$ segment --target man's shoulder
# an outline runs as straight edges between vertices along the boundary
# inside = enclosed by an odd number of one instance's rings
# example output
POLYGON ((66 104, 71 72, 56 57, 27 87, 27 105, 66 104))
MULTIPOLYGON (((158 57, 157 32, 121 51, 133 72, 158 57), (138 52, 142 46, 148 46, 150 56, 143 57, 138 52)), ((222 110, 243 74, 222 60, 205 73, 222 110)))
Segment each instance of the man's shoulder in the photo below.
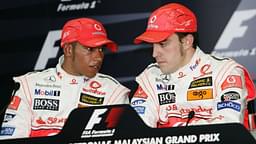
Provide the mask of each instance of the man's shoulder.
POLYGON ((28 79, 26 80, 33 79, 39 79, 43 77, 47 77, 48 75, 52 75, 56 73, 56 68, 48 68, 48 69, 33 71, 26 73, 26 74, 14 77, 14 79, 28 79))
POLYGON ((109 75, 100 73, 97 73, 96 77, 94 78, 97 79, 103 82, 112 83, 118 85, 120 84, 119 81, 116 80, 116 79, 109 75))
POLYGON ((147 73, 159 75, 161 72, 161 71, 158 64, 156 63, 152 63, 150 64, 146 67, 142 73, 147 73))
POLYGON ((223 57, 215 55, 209 55, 210 59, 211 59, 211 63, 216 66, 219 67, 217 66, 227 65, 227 66, 231 64, 238 64, 236 61, 228 57, 223 57))
POLYGON ((146 69, 146 70, 150 70, 159 69, 159 67, 157 63, 152 63, 148 65, 146 69))

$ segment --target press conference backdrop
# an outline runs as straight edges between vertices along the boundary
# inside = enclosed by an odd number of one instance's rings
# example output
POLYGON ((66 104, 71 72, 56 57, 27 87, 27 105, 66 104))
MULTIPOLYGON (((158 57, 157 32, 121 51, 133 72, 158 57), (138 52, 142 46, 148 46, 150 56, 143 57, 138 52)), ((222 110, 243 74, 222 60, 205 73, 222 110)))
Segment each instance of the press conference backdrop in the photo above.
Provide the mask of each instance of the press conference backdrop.
POLYGON ((138 45, 133 45, 133 39, 145 30, 148 16, 156 8, 168 2, 179 2, 191 8, 196 14, 198 18, 200 47, 206 52, 231 57, 247 67, 253 79, 256 80, 256 42, 255 38, 256 28, 256 0, 200 0, 135 0, 13 0, 11 1, 1 1, 0 8, 0 39, 1 53, 0 51, 1 101, 2 106, 7 101, 10 91, 10 77, 24 74, 30 71, 41 70, 46 68, 53 67, 57 64, 58 58, 62 53, 62 49, 59 47, 61 30, 64 23, 68 20, 79 17, 89 17, 94 18, 102 22, 106 28, 110 38, 119 44, 119 50, 115 55, 105 50, 105 60, 101 72, 111 75, 116 78, 122 83, 132 89, 134 89, 134 78, 150 63, 154 61, 151 56, 152 51, 151 46, 146 44, 138 45))

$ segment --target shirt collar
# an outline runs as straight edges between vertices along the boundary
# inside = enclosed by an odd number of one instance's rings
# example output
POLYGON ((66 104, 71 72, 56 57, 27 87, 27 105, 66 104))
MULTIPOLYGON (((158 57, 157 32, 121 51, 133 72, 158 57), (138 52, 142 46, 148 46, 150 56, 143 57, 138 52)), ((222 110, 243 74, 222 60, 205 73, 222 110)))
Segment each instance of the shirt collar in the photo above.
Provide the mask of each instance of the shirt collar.
POLYGON ((197 46, 196 50, 189 63, 179 69, 175 72, 171 74, 171 76, 178 79, 184 77, 190 73, 191 73, 197 69, 198 69, 199 66, 202 62, 203 57, 201 56, 204 54, 202 50, 198 47, 197 46))
POLYGON ((82 83, 89 80, 90 79, 85 76, 78 76, 72 75, 66 72, 62 67, 62 65, 64 61, 64 55, 62 55, 59 59, 58 63, 56 67, 57 72, 57 76, 61 79, 65 81, 70 84, 77 84, 82 83))

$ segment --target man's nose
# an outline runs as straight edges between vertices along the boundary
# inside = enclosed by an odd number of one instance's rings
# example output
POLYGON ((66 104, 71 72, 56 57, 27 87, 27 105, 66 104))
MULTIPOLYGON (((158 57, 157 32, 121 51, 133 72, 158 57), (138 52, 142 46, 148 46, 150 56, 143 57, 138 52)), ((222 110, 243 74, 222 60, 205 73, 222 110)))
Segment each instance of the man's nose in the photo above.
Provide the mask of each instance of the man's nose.
POLYGON ((153 51, 152 55, 155 59, 159 54, 159 45, 157 44, 153 44, 153 51))

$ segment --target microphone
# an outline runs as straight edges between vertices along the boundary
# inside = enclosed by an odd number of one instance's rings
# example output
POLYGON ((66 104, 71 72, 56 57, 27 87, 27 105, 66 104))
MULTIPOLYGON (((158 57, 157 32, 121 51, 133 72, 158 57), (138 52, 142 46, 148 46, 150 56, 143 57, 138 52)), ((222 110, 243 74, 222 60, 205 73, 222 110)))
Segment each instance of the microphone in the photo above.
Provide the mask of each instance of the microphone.
POLYGON ((190 111, 188 115, 188 120, 187 118, 186 126, 188 126, 188 124, 193 117, 194 117, 195 113, 194 111, 190 111))

